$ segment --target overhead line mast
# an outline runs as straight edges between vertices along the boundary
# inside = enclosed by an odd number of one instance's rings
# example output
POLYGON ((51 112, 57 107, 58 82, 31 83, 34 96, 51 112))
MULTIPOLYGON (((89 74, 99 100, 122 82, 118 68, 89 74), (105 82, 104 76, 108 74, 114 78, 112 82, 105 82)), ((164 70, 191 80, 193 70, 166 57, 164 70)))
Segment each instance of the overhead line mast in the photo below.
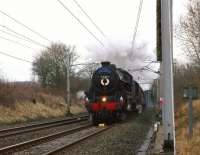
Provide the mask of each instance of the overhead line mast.
POLYGON ((174 100, 173 79, 173 31, 172 24, 173 26, 172 17, 172 4, 173 0, 161 0, 161 30, 162 36, 161 34, 162 42, 162 50, 163 78, 163 100, 164 102, 162 106, 162 113, 164 117, 163 119, 164 135, 164 150, 168 151, 171 150, 175 152, 175 132, 174 111, 174 100))

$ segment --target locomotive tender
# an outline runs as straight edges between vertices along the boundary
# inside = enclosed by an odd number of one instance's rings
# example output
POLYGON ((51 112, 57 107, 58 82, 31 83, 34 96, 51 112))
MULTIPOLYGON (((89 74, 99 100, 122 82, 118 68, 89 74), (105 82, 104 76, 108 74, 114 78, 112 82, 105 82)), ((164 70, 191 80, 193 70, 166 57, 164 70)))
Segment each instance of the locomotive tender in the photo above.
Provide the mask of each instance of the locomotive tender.
POLYGON ((98 68, 93 74, 92 78, 91 85, 88 92, 86 92, 87 101, 86 106, 90 116, 90 120, 91 120, 93 124, 97 125, 99 123, 104 122, 111 123, 116 120, 125 120, 128 111, 137 112, 141 113, 144 106, 144 92, 136 81, 134 81, 132 75, 126 71, 120 68, 116 68, 115 64, 110 64, 110 62, 102 62, 102 67, 98 68))

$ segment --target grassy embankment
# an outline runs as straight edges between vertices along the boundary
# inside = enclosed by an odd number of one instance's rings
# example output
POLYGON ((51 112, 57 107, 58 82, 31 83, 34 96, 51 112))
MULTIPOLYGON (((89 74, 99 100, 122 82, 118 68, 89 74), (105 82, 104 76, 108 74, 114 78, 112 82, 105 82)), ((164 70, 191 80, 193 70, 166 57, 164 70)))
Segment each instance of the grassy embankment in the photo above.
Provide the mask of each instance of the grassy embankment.
POLYGON ((198 101, 193 101, 193 121, 194 119, 193 126, 193 136, 190 138, 188 135, 188 108, 186 103, 181 106, 177 109, 175 121, 176 121, 176 146, 177 154, 180 155, 196 155, 200 154, 199 149, 200 151, 200 100, 196 100, 198 101))
MULTIPOLYGON (((0 124, 8 124, 13 123, 22 122, 44 118, 48 118, 59 117, 67 115, 66 111, 67 107, 64 100, 61 96, 57 95, 53 95, 49 93, 40 91, 38 90, 34 90, 33 86, 23 84, 17 85, 16 84, 0 83, 0 124)), ((84 112, 85 110, 83 105, 77 104, 72 104, 71 108, 70 109, 71 113, 75 114, 77 113, 84 112)))
MULTIPOLYGON (((67 114, 66 111, 67 107, 62 98, 60 97, 44 95, 42 96, 45 96, 45 101, 44 103, 40 102, 35 103, 28 101, 20 102, 16 102, 15 105, 9 106, 9 107, 2 105, 0 105, 0 124, 5 123, 5 124, 21 122, 43 118, 48 118, 64 116, 67 114)), ((75 114, 77 113, 84 112, 84 107, 78 104, 74 105, 72 105, 70 109, 71 113, 75 114)))

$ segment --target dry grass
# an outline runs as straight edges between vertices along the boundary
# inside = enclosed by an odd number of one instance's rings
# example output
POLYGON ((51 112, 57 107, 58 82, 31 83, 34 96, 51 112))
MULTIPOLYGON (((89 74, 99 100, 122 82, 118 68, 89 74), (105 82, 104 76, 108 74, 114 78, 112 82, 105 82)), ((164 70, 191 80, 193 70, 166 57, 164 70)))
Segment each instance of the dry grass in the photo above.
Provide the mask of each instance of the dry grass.
MULTIPOLYGON (((52 101, 50 102, 45 101, 45 103, 38 102, 34 104, 35 103, 29 102, 21 102, 15 103, 15 106, 13 107, 9 107, 1 105, 0 106, 0 124, 3 123, 9 124, 12 123, 23 122, 31 120, 33 120, 41 118, 45 118, 58 117, 66 115, 66 111, 67 107, 63 102, 58 103, 54 102, 54 104, 52 101)), ((82 107, 76 104, 77 105, 72 105, 70 109, 71 113, 75 114, 86 111, 85 110, 84 107, 82 107)), ((52 96, 48 98, 53 98, 52 96)), ((56 96, 54 99, 55 100, 56 96)))
POLYGON ((80 104, 75 104, 70 107, 70 112, 73 114, 77 114, 82 113, 87 111, 84 105, 80 104))
POLYGON ((199 155, 200 153, 200 114, 200 100, 198 100, 193 102, 193 115, 194 119, 193 130, 193 137, 189 138, 188 133, 188 127, 187 104, 185 104, 177 110, 176 115, 176 146, 177 154, 182 155, 199 155))
POLYGON ((25 102, 23 103, 16 103, 16 104, 14 108, 2 106, 0 106, 0 115, 1 115, 0 119, 0 123, 11 123, 27 121, 27 120, 34 119, 42 118, 55 117, 61 116, 65 114, 65 110, 64 106, 63 109, 59 108, 58 109, 54 109, 41 103, 36 103, 36 104, 25 102))
MULTIPOLYGON (((25 86, 13 85, 5 83, 1 88, 0 95, 0 124, 3 123, 7 123, 5 124, 12 123, 21 122, 43 118, 58 117, 66 115, 66 111, 67 107, 63 98, 63 97, 45 93, 40 92, 34 93, 33 89, 29 86, 25 86), (34 98, 35 102, 32 102, 34 98)), ((72 113, 78 113, 83 111, 84 109, 78 106, 73 104, 72 108, 72 113)))
MULTIPOLYGON (((42 88, 37 85, 37 84, 29 82, 15 83, 11 83, 4 81, 0 81, 0 124, 4 123, 9 124, 7 123, 25 122, 23 121, 33 120, 41 118, 59 117, 62 116, 66 115, 67 107, 65 103, 64 98, 59 95, 57 91, 54 94, 50 91, 42 88)), ((78 104, 72 104, 71 108, 70 109, 71 113, 75 114, 86 111, 84 107, 78 104)))

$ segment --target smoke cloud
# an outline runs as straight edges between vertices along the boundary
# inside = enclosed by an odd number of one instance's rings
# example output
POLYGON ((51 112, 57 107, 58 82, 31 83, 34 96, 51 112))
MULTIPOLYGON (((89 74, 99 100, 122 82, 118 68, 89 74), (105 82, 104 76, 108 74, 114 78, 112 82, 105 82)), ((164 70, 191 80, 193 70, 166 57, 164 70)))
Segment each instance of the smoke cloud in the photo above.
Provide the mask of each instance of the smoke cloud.
POLYGON ((152 49, 149 49, 149 47, 147 43, 142 43, 135 45, 135 47, 133 51, 130 46, 130 44, 128 45, 124 44, 126 43, 118 42, 114 42, 116 43, 111 42, 106 48, 98 48, 95 46, 91 46, 87 48, 89 52, 88 58, 93 62, 109 61, 117 66, 126 70, 133 76, 134 80, 135 80, 140 83, 144 83, 146 84, 141 84, 141 85, 143 89, 147 89, 152 85, 146 83, 151 83, 158 75, 150 71, 140 70, 145 66, 147 66, 153 70, 158 70, 158 65, 148 63, 147 60, 155 60, 156 58, 155 51, 154 53, 152 49))

